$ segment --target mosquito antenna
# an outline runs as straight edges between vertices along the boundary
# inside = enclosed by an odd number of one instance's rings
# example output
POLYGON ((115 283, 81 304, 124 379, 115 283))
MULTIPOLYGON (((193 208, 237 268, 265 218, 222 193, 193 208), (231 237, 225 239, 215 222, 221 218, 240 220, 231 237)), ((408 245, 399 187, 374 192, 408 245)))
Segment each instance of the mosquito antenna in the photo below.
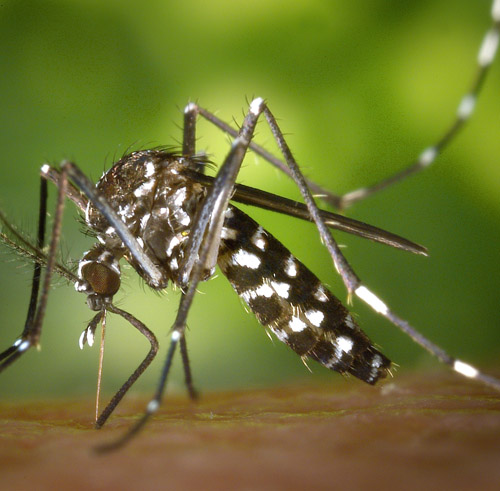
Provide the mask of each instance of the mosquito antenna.
MULTIPOLYGON (((10 238, 7 234, 0 232, 0 241, 15 252, 17 257, 22 258, 28 261, 31 267, 34 262, 36 262, 44 267, 47 263, 47 258, 43 251, 39 250, 18 232, 16 230, 16 238, 19 242, 18 244, 10 238)), ((54 270, 59 276, 63 277, 69 281, 74 283, 77 281, 77 277, 68 269, 60 263, 56 263, 54 266, 54 270)), ((13 226, 7 222, 4 215, 0 212, 0 220, 5 225, 13 226)))

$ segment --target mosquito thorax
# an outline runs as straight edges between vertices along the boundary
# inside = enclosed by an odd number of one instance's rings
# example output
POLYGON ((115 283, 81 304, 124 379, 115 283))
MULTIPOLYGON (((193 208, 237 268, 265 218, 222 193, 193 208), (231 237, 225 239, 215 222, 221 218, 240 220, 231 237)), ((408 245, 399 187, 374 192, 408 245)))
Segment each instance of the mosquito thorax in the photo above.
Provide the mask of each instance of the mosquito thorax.
POLYGON ((129 262, 148 285, 156 289, 166 288, 169 280, 178 285, 178 270, 184 259, 184 251, 196 213, 206 193, 206 187, 190 178, 186 170, 192 170, 195 166, 200 164, 199 159, 187 158, 161 149, 132 152, 119 160, 104 174, 96 185, 99 194, 103 196, 127 227, 149 259, 155 264, 162 274, 160 282, 153 285, 151 279, 122 243, 115 230, 91 203, 86 210, 86 223, 96 235, 101 245, 115 257, 124 257, 129 262))

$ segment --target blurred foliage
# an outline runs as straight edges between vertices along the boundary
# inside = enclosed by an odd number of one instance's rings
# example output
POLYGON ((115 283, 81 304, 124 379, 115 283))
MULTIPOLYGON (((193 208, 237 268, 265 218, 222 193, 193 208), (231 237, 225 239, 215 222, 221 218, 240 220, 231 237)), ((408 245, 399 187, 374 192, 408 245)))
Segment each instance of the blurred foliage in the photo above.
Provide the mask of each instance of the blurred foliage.
MULTIPOLYGON (((94 179, 129 148, 180 143, 183 106, 192 99, 228 121, 240 122, 249 100, 256 95, 264 96, 281 123, 299 163, 310 177, 339 193, 372 183, 402 168, 442 134, 453 119, 457 105, 473 78, 477 50, 489 23, 489 1, 302 1, 204 2, 197 0, 136 2, 128 1, 51 0, 5 1, 0 5, 0 79, 1 157, 0 204, 13 220, 29 232, 35 230, 39 165, 45 160, 73 159, 94 179)), ((498 62, 493 66, 472 121, 431 169, 349 210, 348 214, 427 245, 430 258, 417 257, 337 233, 347 255, 362 279, 401 315, 443 347, 471 362, 487 365, 498 358, 500 336, 498 307, 500 286, 498 247, 500 240, 500 71, 498 62)), ((311 363, 315 375, 310 375, 296 355, 278 341, 271 343, 253 316, 247 314, 223 277, 202 285, 189 320, 188 343, 198 388, 243 387, 283 383, 289 378, 323 378, 332 384, 343 379, 311 363)), ((0 377, 0 393, 30 396, 90 392, 95 384, 97 348, 79 351, 77 339, 91 315, 81 294, 59 284, 50 299, 40 353, 31 352, 0 377)), ((120 306, 134 313, 157 333, 163 350, 138 387, 151 391, 163 360, 167 333, 176 311, 179 293, 151 294, 131 271, 117 299, 120 306)), ((259 210, 251 212, 345 301, 345 291, 312 226, 259 210)), ((31 270, 2 249, 0 259, 0 347, 6 348, 22 329, 29 290, 31 270)), ((112 391, 129 375, 148 347, 130 327, 111 317, 108 322, 104 379, 106 391, 112 391)), ((437 366, 427 354, 356 300, 353 307, 363 328, 400 367, 437 366)), ((299 195, 290 182, 264 162, 250 155, 239 181, 295 198, 299 195)), ((63 255, 77 260, 92 242, 82 235, 71 204, 65 218, 63 255)), ((198 145, 219 163, 228 149, 228 139, 206 123, 199 124, 198 145)), ((258 140, 274 152, 275 146, 264 122, 258 125, 258 140)), ((177 359, 170 388, 182 387, 181 370, 177 359)))

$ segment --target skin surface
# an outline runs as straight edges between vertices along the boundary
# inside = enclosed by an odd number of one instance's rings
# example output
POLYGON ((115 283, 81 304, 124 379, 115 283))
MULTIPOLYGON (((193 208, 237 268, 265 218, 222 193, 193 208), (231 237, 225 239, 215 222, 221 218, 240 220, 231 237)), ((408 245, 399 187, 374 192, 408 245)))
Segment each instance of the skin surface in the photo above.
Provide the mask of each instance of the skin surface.
POLYGON ((234 392, 206 393, 195 405, 182 396, 170 396, 160 412, 130 446, 115 453, 98 456, 92 451, 96 444, 107 442, 129 426, 145 405, 145 398, 127 398, 100 433, 92 429, 92 401, 59 399, 24 403, 3 401, 0 405, 0 471, 4 489, 15 489, 36 484, 38 489, 60 488, 85 489, 151 489, 160 485, 173 489, 284 489, 369 488, 376 489, 397 485, 410 489, 497 489, 500 484, 500 445, 500 395, 444 371, 399 376, 376 388, 350 382, 338 385, 334 390, 326 384, 234 392))

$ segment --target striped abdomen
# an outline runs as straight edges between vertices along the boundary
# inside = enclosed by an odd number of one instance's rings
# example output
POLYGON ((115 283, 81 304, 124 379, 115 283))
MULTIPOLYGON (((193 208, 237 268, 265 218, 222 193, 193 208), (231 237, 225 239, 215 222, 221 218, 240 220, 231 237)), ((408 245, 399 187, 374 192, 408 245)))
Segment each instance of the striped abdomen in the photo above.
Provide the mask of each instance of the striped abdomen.
POLYGON ((341 373, 349 373, 370 384, 386 376, 391 362, 373 346, 368 338, 357 325, 348 311, 321 283, 319 279, 299 261, 275 238, 241 210, 230 205, 226 213, 218 261, 219 266, 238 294, 246 302, 261 324, 268 327, 278 338, 289 346, 300 356, 316 360, 326 367, 341 373))

